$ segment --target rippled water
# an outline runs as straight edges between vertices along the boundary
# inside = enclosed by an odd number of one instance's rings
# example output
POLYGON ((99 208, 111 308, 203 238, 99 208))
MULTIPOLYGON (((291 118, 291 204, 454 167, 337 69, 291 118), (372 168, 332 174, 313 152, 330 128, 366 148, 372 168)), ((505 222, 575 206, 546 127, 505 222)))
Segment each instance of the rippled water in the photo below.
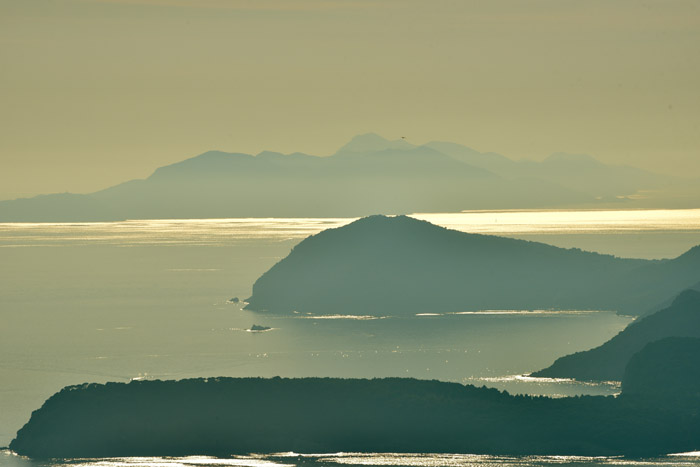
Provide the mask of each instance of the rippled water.
MULTIPOLYGON (((545 242, 564 247, 574 247, 622 256, 646 258, 674 257, 700 242, 700 209, 658 210, 571 211, 475 211, 441 214, 412 214, 413 217, 453 229, 467 232, 508 236, 545 242)), ((267 219, 195 219, 173 220, 134 220, 118 222, 74 223, 0 223, 0 247, 56 246, 61 245, 181 245, 220 246, 253 239, 274 241, 299 240, 328 228, 340 227, 354 220, 346 218, 288 218, 282 219, 271 218, 267 219)))
POLYGON ((433 214, 415 214, 414 217, 453 229, 489 234, 561 233, 597 233, 606 234, 636 231, 700 231, 700 209, 690 209, 668 210, 659 209, 657 210, 556 210, 536 211, 526 210, 504 211, 471 211, 459 213, 433 214))
POLYGON ((527 467, 566 466, 577 467, 592 466, 679 467, 695 467, 700 465, 700 453, 689 453, 646 459, 631 459, 619 457, 543 456, 496 456, 461 454, 354 453, 305 454, 289 453, 282 453, 267 455, 240 456, 228 458, 217 458, 198 456, 172 458, 166 457, 146 457, 90 459, 56 460, 43 462, 33 461, 15 456, 6 451, 0 453, 0 465, 11 467, 216 467, 224 466, 230 467, 315 467, 348 466, 465 467, 527 467))
MULTIPOLYGON (((352 219, 220 219, 212 220, 167 220, 77 224, 0 224, 0 446, 6 445, 44 400, 65 385, 85 382, 124 381, 134 378, 179 378, 203 376, 329 376, 352 377, 409 376, 491 386, 514 392, 559 396, 569 394, 614 394, 620 390, 615 382, 591 385, 573 381, 529 378, 523 375, 547 365, 558 356, 599 345, 622 329, 631 320, 608 312, 569 310, 483 310, 439 315, 428 309, 416 316, 400 317, 388 309, 383 319, 371 319, 359 308, 353 317, 339 317, 331 310, 321 316, 271 316, 248 312, 227 301, 231 296, 248 297, 254 280, 283 257, 305 236, 347 223, 352 219), (273 328, 267 333, 246 332, 254 323, 273 328)), ((700 242, 700 210, 670 211, 611 211, 477 212, 415 216, 464 231, 507 235, 626 256, 671 257, 700 242)), ((318 457, 286 456, 221 460, 157 459, 158 465, 203 465, 260 462, 296 465, 334 465, 344 463, 363 465, 442 465, 446 462, 462 462, 448 465, 536 465, 559 462, 554 458, 543 460, 452 456, 326 455, 318 457)), ((25 460, 4 453, 0 463, 22 465, 25 460)), ((668 458, 658 462, 680 465, 694 460, 668 458)), ((138 465, 139 460, 130 459, 123 465, 138 465)), ((568 461, 580 466, 590 461, 568 461)))

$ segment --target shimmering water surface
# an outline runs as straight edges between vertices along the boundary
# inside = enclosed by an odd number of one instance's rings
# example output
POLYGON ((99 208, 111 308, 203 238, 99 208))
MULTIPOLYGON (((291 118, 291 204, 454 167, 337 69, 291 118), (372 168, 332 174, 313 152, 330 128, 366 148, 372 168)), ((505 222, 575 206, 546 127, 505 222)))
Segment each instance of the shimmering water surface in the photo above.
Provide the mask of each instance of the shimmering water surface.
MULTIPOLYGON (((0 224, 0 446, 6 445, 44 400, 65 385, 85 382, 126 381, 133 378, 182 378, 204 376, 330 376, 355 377, 409 376, 492 386, 514 392, 560 396, 571 394, 613 394, 619 391, 617 383, 585 384, 573 381, 528 378, 525 374, 548 365, 558 356, 599 345, 629 324, 630 318, 589 310, 467 310, 463 313, 437 314, 428 309, 416 316, 401 317, 390 309, 378 320, 358 309, 352 318, 338 317, 332 309, 320 316, 272 316, 248 312, 227 301, 232 297, 248 298, 254 280, 283 257, 303 238, 324 229, 344 225, 353 219, 219 219, 215 220, 170 220, 75 224, 0 224), (273 328, 262 333, 246 332, 255 323, 273 328)), ((673 211, 483 212, 415 215, 432 222, 465 231, 504 235, 625 256, 656 258, 674 257, 700 242, 700 210, 673 211)), ((497 465, 585 464, 594 461, 520 458, 361 455, 323 456, 317 457, 283 456, 248 459, 171 459, 143 460, 91 461, 87 465, 214 465, 221 462, 233 465, 497 465)), ((3 453, 1 464, 25 465, 23 459, 3 453)), ((653 461, 678 465, 696 460, 667 458, 653 461)), ((607 458, 593 464, 621 462, 607 458)))
MULTIPOLYGON (((470 211, 459 213, 446 213, 412 214, 413 217, 450 228, 467 232, 507 236, 542 241, 564 247, 574 247, 622 256, 646 258, 674 257, 698 243, 700 236, 700 209, 656 210, 513 211, 470 211)), ((238 240, 299 240, 328 228, 339 227, 355 220, 344 218, 293 218, 279 219, 258 219, 135 220, 118 222, 74 223, 0 223, 0 247, 46 246, 86 244, 135 245, 201 245, 222 246, 238 240)))
POLYGON ((543 456, 497 456, 457 454, 359 453, 300 454, 291 452, 268 455, 255 455, 226 458, 217 458, 198 456, 173 458, 165 457, 144 457, 39 461, 33 461, 0 451, 0 464, 10 467, 222 467, 327 467, 350 466, 443 467, 544 467, 548 466, 577 467, 593 466, 600 467, 626 466, 643 467, 695 467, 700 464, 700 453, 687 453, 647 459, 630 459, 619 457, 543 456))

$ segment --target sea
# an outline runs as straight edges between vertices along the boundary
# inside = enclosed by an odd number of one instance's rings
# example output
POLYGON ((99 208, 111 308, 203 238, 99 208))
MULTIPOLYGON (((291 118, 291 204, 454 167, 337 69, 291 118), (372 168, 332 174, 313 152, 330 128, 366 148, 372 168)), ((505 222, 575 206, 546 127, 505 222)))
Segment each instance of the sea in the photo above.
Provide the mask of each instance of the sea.
MULTIPOLYGON (((580 394, 614 395, 620 392, 619 382, 584 383, 565 379, 531 378, 528 373, 550 365, 557 357, 601 345, 634 320, 611 310, 464 310, 458 313, 438 314, 428 308, 410 317, 389 309, 380 316, 370 316, 360 307, 350 316, 340 316, 331 309, 316 315, 275 316, 242 309, 256 279, 305 238, 326 229, 341 227, 355 219, 269 219, 136 220, 92 223, 0 223, 0 446, 7 446, 30 416, 47 398, 65 386, 87 382, 128 381, 135 379, 177 379, 213 376, 353 377, 360 378, 399 376, 450 381, 498 388, 513 394, 539 394, 558 397, 580 394), (253 324, 271 328, 263 332, 250 332, 253 324)), ((700 242, 700 209, 676 210, 604 210, 472 211, 457 213, 410 214, 417 218, 460 231, 512 237, 625 257, 656 259, 676 257, 700 242)), ((373 453, 283 453, 225 458, 192 457, 174 458, 73 459, 38 462, 20 457, 0 449, 0 464, 16 467, 45 466, 174 467, 178 466, 375 465, 409 466, 674 465, 700 465, 700 454, 692 453, 655 459, 555 457, 501 457, 467 455, 373 453)))

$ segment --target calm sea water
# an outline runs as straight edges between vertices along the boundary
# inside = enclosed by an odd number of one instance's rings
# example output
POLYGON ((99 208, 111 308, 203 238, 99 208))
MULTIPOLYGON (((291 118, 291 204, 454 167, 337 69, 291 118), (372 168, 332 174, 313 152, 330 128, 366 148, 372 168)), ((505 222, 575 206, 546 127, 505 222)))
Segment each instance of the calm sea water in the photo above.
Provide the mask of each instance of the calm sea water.
MULTIPOLYGON (((323 229, 344 225, 353 219, 228 219, 218 220, 137 221, 77 224, 0 224, 0 446, 6 445, 44 400, 65 385, 86 382, 126 381, 137 377, 171 379, 204 376, 331 376, 354 377, 409 376, 492 386, 515 393, 560 395, 579 394, 615 394, 619 389, 615 382, 594 385, 569 381, 528 378, 524 375, 549 364, 558 356, 598 345, 624 328, 631 320, 608 312, 569 310, 527 312, 508 310, 434 316, 429 309, 419 316, 397 317, 390 309, 382 319, 367 319, 359 308, 352 319, 335 317, 333 310, 316 317, 278 317, 244 311, 226 301, 233 296, 248 297, 255 278, 285 256, 298 241, 323 229), (246 331, 255 323, 274 329, 257 334, 246 331)), ((502 235, 632 257, 659 258, 676 256, 700 242, 700 210, 668 211, 601 211, 477 212, 415 216, 459 230, 502 235)), ((280 456, 218 460, 198 458, 142 460, 92 461, 87 465, 337 465, 515 465, 619 463, 618 459, 498 458, 479 456, 401 456, 377 455, 280 456)), ((651 462, 675 465, 695 464, 695 457, 671 458, 651 462)), ((5 452, 0 455, 0 464, 27 465, 27 461, 5 452)), ((82 460, 49 465, 86 464, 82 460)))
POLYGON ((695 467, 700 464, 700 453, 687 453, 647 459, 629 459, 618 457, 540 456, 520 456, 516 457, 455 454, 358 453, 299 454, 290 452, 267 455, 238 456, 229 458, 217 458, 198 456, 174 458, 160 457, 89 459, 55 460, 42 462, 30 460, 16 456, 6 451, 0 451, 0 463, 9 467, 222 467, 295 467, 383 466, 430 467, 545 467, 549 466, 572 467, 593 466, 597 467, 620 466, 649 467, 695 467))

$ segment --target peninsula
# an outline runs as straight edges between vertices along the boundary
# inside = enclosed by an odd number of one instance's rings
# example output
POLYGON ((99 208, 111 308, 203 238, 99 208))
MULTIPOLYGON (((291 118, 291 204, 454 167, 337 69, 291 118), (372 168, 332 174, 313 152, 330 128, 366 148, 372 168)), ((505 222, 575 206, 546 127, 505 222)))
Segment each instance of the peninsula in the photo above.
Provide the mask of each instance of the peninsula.
POLYGON ((593 349, 564 356, 558 359, 549 367, 531 374, 537 377, 572 378, 580 380, 621 380, 630 358, 648 344, 669 337, 689 337, 700 338, 700 290, 686 290, 679 295, 669 307, 633 322, 617 335, 602 345, 593 349))

